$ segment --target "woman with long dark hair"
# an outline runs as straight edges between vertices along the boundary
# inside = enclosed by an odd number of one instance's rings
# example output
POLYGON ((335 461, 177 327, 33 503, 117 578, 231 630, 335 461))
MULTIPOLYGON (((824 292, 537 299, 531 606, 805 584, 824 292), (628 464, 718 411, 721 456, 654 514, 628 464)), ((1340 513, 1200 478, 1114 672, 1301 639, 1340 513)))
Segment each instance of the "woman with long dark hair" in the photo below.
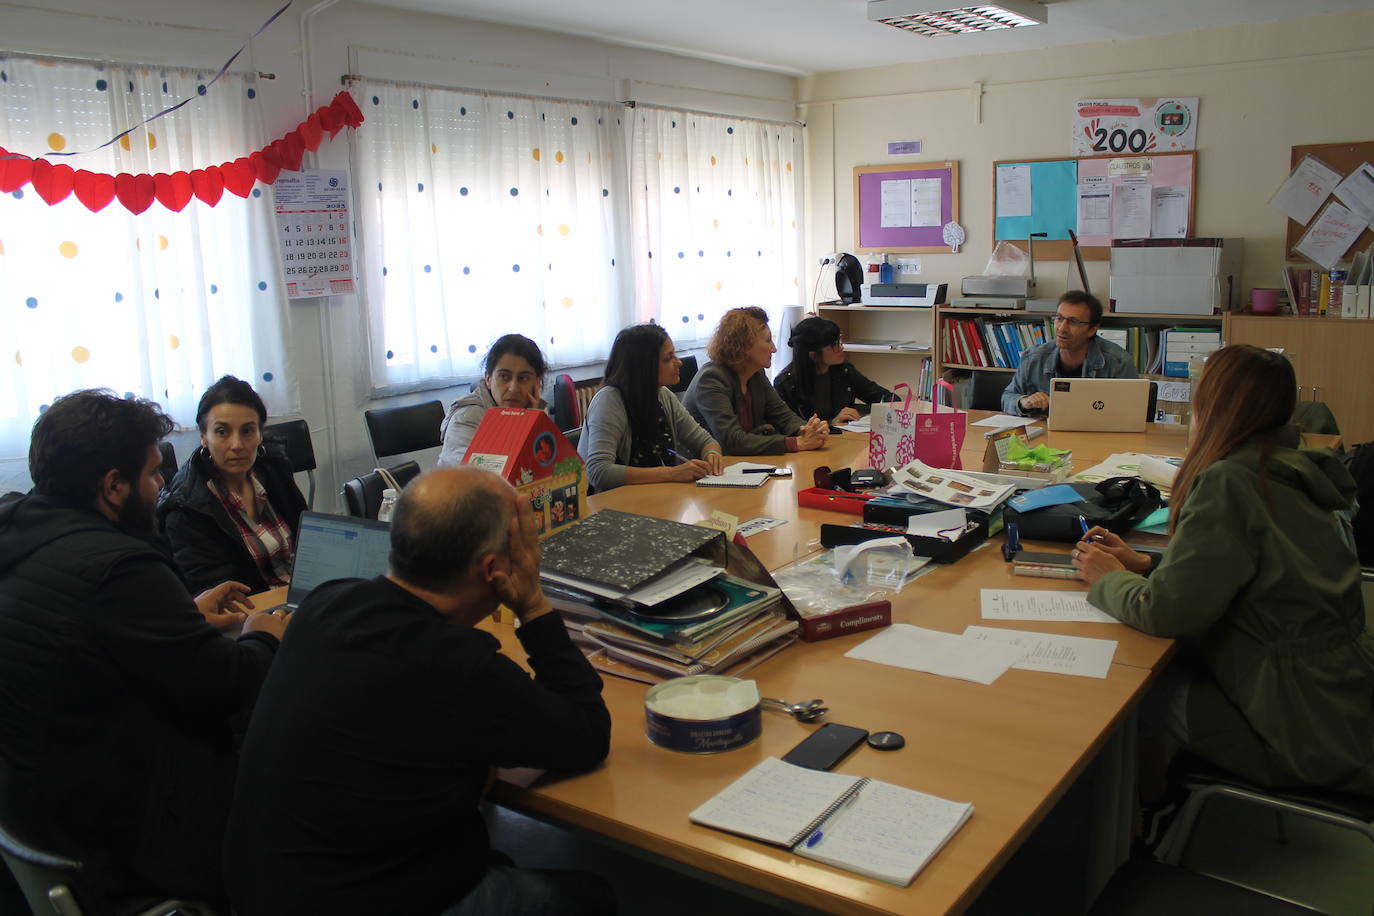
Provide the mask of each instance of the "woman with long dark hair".
POLYGON ((174 561, 192 594, 226 581, 241 582, 251 593, 289 582, 299 519, 307 504, 296 486, 283 442, 264 441, 262 430, 268 414, 263 400, 247 382, 226 374, 205 391, 198 405, 196 419, 202 444, 182 466, 159 501, 156 512, 172 548, 174 561))
POLYGON ((547 405, 540 395, 547 368, 544 356, 538 345, 528 337, 512 333, 498 338, 489 349, 483 361, 483 377, 475 384, 471 392, 453 403, 441 425, 442 450, 436 462, 440 466, 456 466, 462 464, 466 452, 487 410, 497 406, 518 409, 546 409, 547 405))
POLYGON ((1163 560, 1129 549, 1119 537, 1097 527, 1074 549, 1074 564, 1090 587, 1089 602, 1142 631, 1183 641, 1179 670, 1166 674, 1157 736, 1159 761, 1143 761, 1142 769, 1161 765, 1179 745, 1261 786, 1325 786, 1374 796, 1374 637, 1366 627, 1357 559, 1341 511, 1350 507, 1356 484, 1332 450, 1301 448, 1298 429, 1290 424, 1296 399, 1295 373, 1286 357, 1250 345, 1223 347, 1208 358, 1194 396, 1195 437, 1173 486, 1170 510, 1173 536, 1163 560))
POLYGON ((818 416, 833 424, 841 424, 861 418, 863 412, 854 406, 857 400, 866 407, 872 403, 893 400, 893 393, 862 375, 846 358, 840 328, 834 321, 812 315, 796 323, 787 341, 792 351, 792 361, 773 383, 782 400, 800 417, 818 416))
POLYGON ((629 484, 695 480, 722 471, 720 445, 691 417, 668 386, 678 383, 681 363, 674 351, 672 341, 661 327, 650 323, 623 328, 614 340, 601 387, 588 406, 578 449, 586 464, 589 482, 598 492, 629 484))

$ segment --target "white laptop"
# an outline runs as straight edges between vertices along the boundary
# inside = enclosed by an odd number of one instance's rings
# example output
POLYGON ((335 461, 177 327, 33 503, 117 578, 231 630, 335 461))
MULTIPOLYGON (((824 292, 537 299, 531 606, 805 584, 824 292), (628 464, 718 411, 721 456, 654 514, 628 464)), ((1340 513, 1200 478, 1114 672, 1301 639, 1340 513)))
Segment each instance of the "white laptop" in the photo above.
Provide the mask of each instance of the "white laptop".
POLYGON ((1147 379, 1053 378, 1051 384, 1048 424, 1049 430, 1107 432, 1143 432, 1146 428, 1151 387, 1151 381, 1147 379))

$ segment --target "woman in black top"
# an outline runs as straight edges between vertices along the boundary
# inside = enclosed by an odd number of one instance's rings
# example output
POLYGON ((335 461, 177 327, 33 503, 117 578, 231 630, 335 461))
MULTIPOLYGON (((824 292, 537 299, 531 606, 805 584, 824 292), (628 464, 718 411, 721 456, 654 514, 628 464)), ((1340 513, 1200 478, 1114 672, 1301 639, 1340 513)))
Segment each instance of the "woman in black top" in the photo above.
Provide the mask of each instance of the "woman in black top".
POLYGON ((788 342, 793 354, 791 363, 775 380, 774 385, 783 401, 800 416, 818 415, 834 425, 861 418, 862 412, 853 405, 856 399, 865 405, 894 399, 893 393, 865 377, 846 360, 839 326, 828 319, 812 316, 802 320, 793 328, 788 342))

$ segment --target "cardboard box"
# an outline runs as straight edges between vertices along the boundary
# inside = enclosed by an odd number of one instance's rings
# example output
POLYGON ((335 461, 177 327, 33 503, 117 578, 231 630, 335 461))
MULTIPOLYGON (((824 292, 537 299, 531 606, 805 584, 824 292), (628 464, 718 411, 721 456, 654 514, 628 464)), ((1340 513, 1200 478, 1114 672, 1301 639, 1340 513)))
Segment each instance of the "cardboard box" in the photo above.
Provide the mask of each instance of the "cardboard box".
POLYGON ((582 458, 544 411, 495 407, 487 410, 464 457, 464 463, 489 469, 506 479, 522 497, 529 499, 534 510, 536 528, 541 539, 556 530, 586 516, 588 483, 582 458))
POLYGON ((1243 239, 1186 238, 1182 239, 1118 239, 1113 241, 1110 259, 1110 289, 1112 308, 1115 312, 1207 315, 1236 308, 1240 282, 1243 239))
POLYGON ((847 607, 821 615, 811 616, 796 615, 801 641, 812 642, 891 625, 891 603, 887 599, 847 607))

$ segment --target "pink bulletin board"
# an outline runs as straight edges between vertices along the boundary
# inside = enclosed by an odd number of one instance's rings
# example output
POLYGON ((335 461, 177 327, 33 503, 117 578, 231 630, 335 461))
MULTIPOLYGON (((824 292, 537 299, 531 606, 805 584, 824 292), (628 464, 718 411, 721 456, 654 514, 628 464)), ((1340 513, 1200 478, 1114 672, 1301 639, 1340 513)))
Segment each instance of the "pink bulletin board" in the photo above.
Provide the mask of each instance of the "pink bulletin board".
MULTIPOLYGON (((1108 185, 1115 186, 1127 183, 1126 178, 1109 175, 1109 165, 1112 161, 1122 159, 1149 159, 1152 167, 1147 182, 1153 187, 1183 186, 1189 188, 1188 215, 1188 236, 1195 232, 1196 196, 1195 151, 1177 153, 1159 153, 1141 156, 1122 156, 1086 157, 1078 159, 1078 181, 1083 182, 1085 178, 1106 178, 1108 185)), ((1089 236, 1079 234, 1079 245, 1084 247, 1093 246, 1111 247, 1111 236, 1089 236)))
POLYGON ((855 231, 854 235, 855 253, 927 253, 950 252, 950 247, 943 242, 943 225, 959 219, 959 165, 957 161, 947 161, 877 166, 862 166, 854 168, 855 231), (938 225, 890 227, 882 227, 882 183, 886 181, 902 181, 911 179, 938 179, 940 183, 940 220, 938 225))

